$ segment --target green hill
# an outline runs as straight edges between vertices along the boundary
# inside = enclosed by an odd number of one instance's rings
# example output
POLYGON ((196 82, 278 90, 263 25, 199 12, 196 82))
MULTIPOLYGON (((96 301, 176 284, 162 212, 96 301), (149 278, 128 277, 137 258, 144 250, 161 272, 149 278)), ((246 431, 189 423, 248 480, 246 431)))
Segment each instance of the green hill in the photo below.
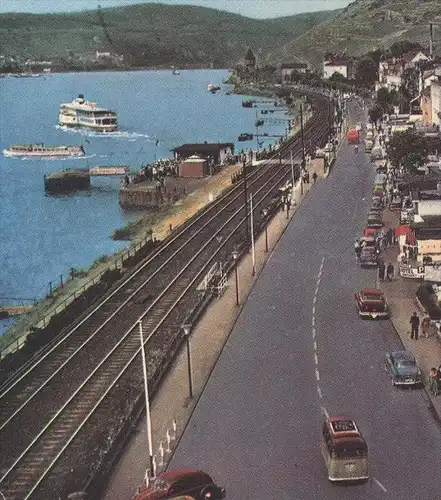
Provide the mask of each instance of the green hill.
POLYGON ((132 6, 102 9, 101 16, 98 10, 58 14, 0 14, 0 55, 36 58, 40 60, 50 58, 79 58, 94 54, 96 50, 113 52, 124 56, 124 60, 130 64, 151 66, 172 65, 206 65, 213 64, 218 67, 232 67, 244 55, 249 45, 260 60, 276 48, 286 44, 332 15, 332 11, 303 14, 275 19, 259 20, 209 8, 190 6, 176 6, 157 4, 141 4, 132 6))
POLYGON ((433 21, 434 45, 437 53, 441 53, 441 0, 356 0, 344 9, 339 11, 319 25, 306 32, 277 50, 273 51, 268 55, 269 59, 278 61, 285 60, 289 54, 295 54, 299 60, 307 61, 314 65, 321 63, 325 52, 345 52, 349 55, 358 56, 378 48, 388 48, 395 42, 406 40, 420 43, 424 46, 428 46, 429 40, 429 23, 433 21))

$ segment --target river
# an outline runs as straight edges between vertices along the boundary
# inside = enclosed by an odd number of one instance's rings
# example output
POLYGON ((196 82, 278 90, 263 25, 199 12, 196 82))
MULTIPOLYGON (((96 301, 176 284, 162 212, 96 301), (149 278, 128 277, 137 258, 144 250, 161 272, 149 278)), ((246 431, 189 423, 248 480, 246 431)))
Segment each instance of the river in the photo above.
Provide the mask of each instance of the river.
MULTIPOLYGON (((152 163, 155 157, 170 157, 172 148, 187 142, 234 142, 237 149, 255 147, 255 141, 237 143, 238 134, 255 131, 256 109, 241 107, 243 96, 228 95, 229 86, 224 85, 218 94, 207 92, 208 83, 220 84, 229 75, 227 70, 184 70, 174 76, 171 71, 144 71, 48 74, 37 78, 0 78, 0 149, 15 144, 44 143, 48 145, 84 145, 86 157, 74 159, 13 159, 0 156, 0 263, 0 303, 11 302, 5 298, 31 299, 44 297, 49 291, 49 281, 58 284, 62 275, 67 278, 70 268, 87 269, 99 256, 112 254, 129 243, 111 241, 110 233, 140 215, 123 211, 119 205, 120 178, 92 178, 91 190, 64 196, 46 196, 44 190, 43 175, 68 168, 89 167, 124 163, 137 171, 143 163, 152 163), (99 106, 108 107, 117 112, 120 131, 107 135, 86 131, 65 130, 57 125, 59 103, 70 101, 81 93, 99 106)), ((268 120, 260 131, 272 134, 284 134, 286 122, 275 123, 268 120)), ((0 320, 0 335, 11 322, 0 320)), ((265 146, 276 139, 267 139, 265 146)), ((284 117, 281 112, 272 116, 284 117)))

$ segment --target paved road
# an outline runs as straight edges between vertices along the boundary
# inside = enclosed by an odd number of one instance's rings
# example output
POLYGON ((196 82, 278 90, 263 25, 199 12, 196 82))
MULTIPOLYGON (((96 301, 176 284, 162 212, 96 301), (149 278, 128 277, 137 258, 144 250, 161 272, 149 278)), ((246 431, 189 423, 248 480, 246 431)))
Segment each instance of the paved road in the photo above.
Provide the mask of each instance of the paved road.
POLYGON ((302 203, 249 298, 172 460, 170 468, 179 466, 202 467, 227 489, 228 500, 403 499, 432 500, 441 496, 441 432, 428 411, 423 391, 394 389, 383 368, 384 352, 401 346, 390 321, 374 322, 360 320, 353 304, 353 294, 358 288, 375 285, 375 271, 358 269, 353 250, 354 239, 363 228, 369 206, 374 173, 365 156, 344 145, 341 149, 336 168, 330 177, 316 185, 314 195, 302 203), (370 448, 371 478, 367 484, 352 486, 335 486, 328 482, 319 449, 320 427, 325 409, 330 414, 348 414, 358 421, 370 448))

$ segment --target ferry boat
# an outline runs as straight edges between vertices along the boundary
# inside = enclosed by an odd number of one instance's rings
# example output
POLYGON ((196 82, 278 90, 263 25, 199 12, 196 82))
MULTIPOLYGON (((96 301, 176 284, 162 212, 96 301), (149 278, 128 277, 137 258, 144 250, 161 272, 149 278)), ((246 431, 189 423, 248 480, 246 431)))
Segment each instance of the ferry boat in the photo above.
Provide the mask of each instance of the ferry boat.
POLYGON ((64 103, 60 104, 59 119, 59 124, 63 126, 76 127, 81 127, 102 132, 112 132, 117 130, 117 116, 115 112, 109 109, 96 107, 96 103, 84 100, 84 95, 81 94, 70 103, 64 103))
POLYGON ((29 145, 13 145, 8 149, 3 149, 3 155, 7 157, 54 157, 77 156, 83 156, 85 153, 83 146, 46 146, 43 144, 31 144, 29 145))

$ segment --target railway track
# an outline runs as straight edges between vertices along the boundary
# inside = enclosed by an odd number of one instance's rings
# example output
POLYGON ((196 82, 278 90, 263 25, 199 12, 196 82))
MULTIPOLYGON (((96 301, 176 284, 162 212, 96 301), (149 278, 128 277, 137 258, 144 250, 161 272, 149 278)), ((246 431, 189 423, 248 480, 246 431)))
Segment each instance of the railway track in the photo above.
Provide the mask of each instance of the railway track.
MULTIPOLYGON (((244 227, 243 180, 174 234, 129 277, 123 281, 33 364, 13 379, 0 393, 0 444, 2 451, 0 458, 0 489, 8 499, 47 498, 50 491, 55 499, 74 489, 80 489, 89 476, 88 464, 98 459, 96 447, 87 453, 87 442, 101 443, 110 436, 101 424, 112 414, 118 421, 122 399, 132 401, 139 392, 140 382, 139 355, 140 351, 138 321, 142 324, 149 363, 149 379, 153 376, 169 348, 175 341, 186 312, 194 302, 196 286, 213 261, 226 261, 233 247, 243 242, 244 227), (74 463, 75 479, 65 480, 65 466, 74 463), (77 450, 76 461, 72 461, 73 450, 77 450)), ((249 190, 253 193, 255 220, 259 218, 260 209, 277 193, 279 187, 291 174, 291 167, 269 162, 249 173, 248 179, 249 190)), ((313 144, 322 143, 328 128, 326 99, 318 96, 314 115, 304 128, 305 138, 313 144)), ((278 152, 285 158, 300 151, 300 137, 295 137, 278 152)))

